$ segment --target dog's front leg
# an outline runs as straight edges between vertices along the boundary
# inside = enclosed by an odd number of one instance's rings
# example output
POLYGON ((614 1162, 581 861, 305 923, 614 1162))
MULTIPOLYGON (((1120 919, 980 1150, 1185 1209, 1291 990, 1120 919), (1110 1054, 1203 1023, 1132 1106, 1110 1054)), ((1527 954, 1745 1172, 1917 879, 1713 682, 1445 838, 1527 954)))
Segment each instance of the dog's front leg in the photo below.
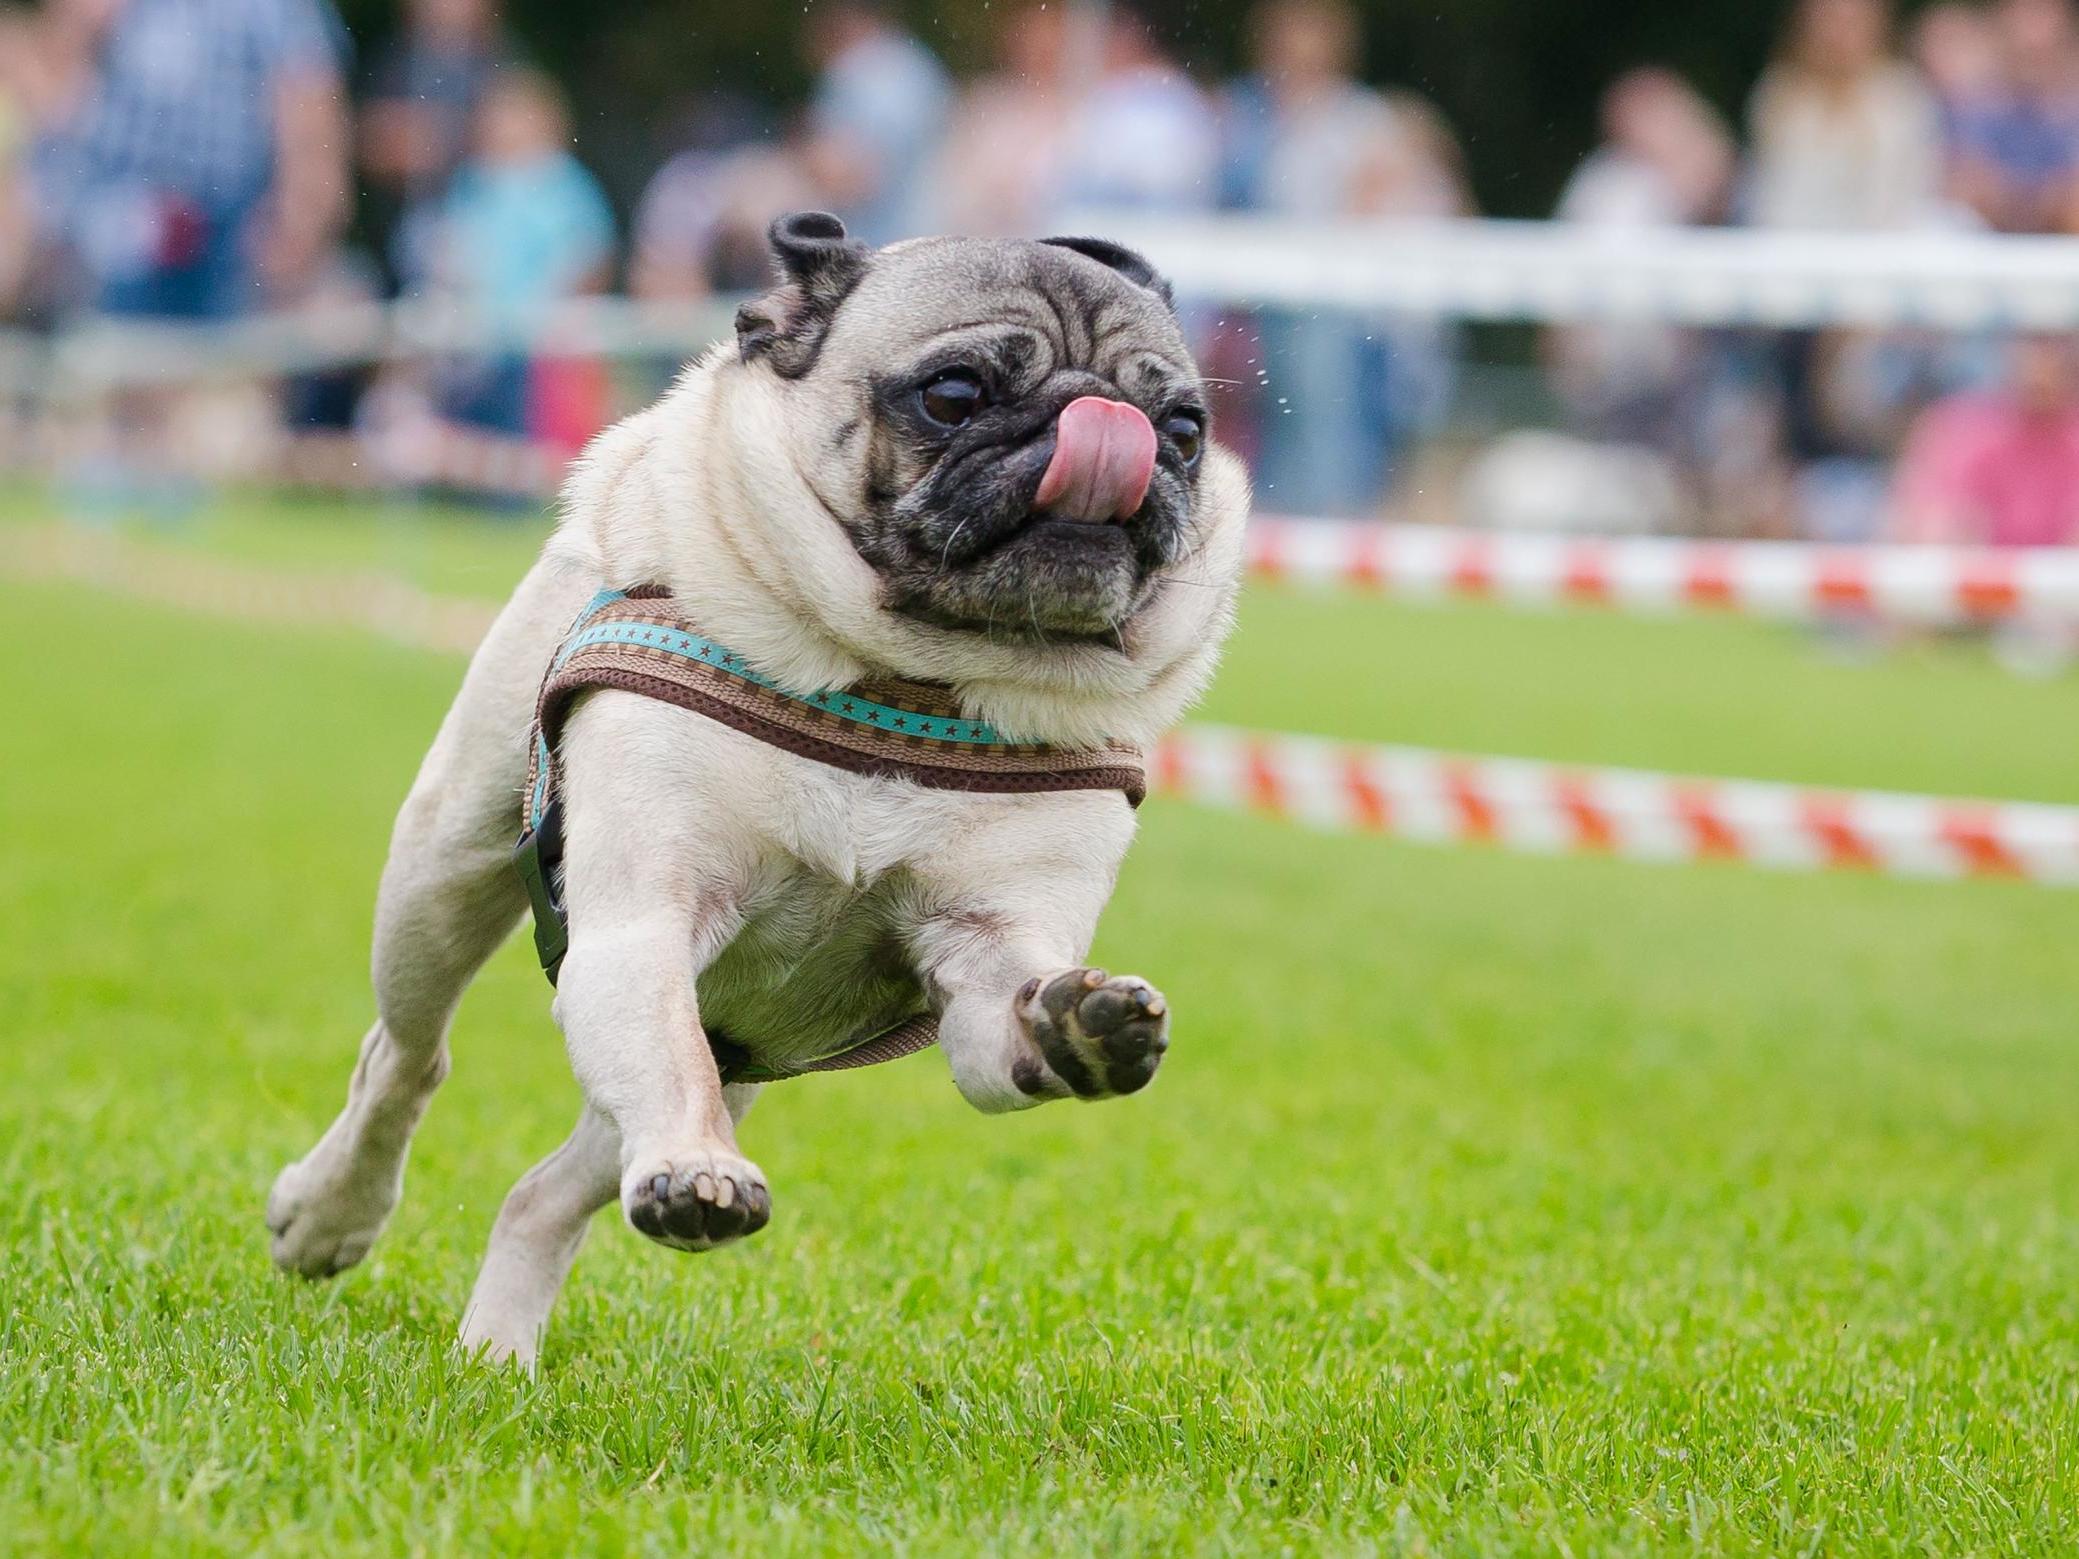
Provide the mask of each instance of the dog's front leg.
POLYGON ((758 1230, 770 1216, 770 1196, 763 1174, 738 1152, 718 1070, 700 1021, 695 979, 736 934, 752 850, 704 784, 698 756, 672 750, 690 725, 680 713, 637 696, 609 691, 596 694, 575 712, 564 747, 569 947, 561 971, 555 1011, 587 1103, 609 1121, 620 1138, 620 1197, 625 1217, 636 1230, 674 1249, 703 1250, 758 1230))
POLYGON ((1116 796, 1065 796, 1044 811, 1034 806, 962 836, 959 856, 919 868, 932 909, 912 930, 912 945, 939 1014, 939 1040, 964 1098, 984 1112, 1003 1112, 1065 1097, 1100 1098, 1134 1093, 1151 1081, 1168 1046, 1169 1010, 1161 993, 1146 980, 1087 966, 1083 961, 1131 833, 1130 815, 1116 796))
POLYGON ((770 1195, 762 1172, 738 1152, 716 1065, 701 1028, 694 990, 694 960, 714 935, 698 915, 663 911, 611 927, 574 928, 556 1006, 574 1069, 590 1104, 610 1120, 621 1138, 620 1198, 626 1219, 639 1232, 677 1250, 704 1250, 762 1229, 770 1214, 770 1195))
POLYGON ((1165 997, 1146 980, 1069 962, 1057 951, 1011 942, 984 956, 940 968, 932 981, 941 998, 939 1039, 964 1098, 989 1114, 1027 1107, 1062 1097, 1105 1098, 1138 1092, 1151 1081, 1168 1046, 1169 1016, 1165 997))

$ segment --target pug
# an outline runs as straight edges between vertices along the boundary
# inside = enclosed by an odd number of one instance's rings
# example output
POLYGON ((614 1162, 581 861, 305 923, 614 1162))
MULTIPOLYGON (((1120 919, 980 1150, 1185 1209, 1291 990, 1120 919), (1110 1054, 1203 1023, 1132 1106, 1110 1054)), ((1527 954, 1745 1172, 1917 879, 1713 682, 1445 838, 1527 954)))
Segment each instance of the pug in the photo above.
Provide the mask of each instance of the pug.
MULTIPOLYGON (((1153 741, 1204 689, 1233 616, 1249 492, 1240 463, 1211 439, 1207 396, 1163 282, 1140 256, 1105 241, 920 239, 870 251, 815 212, 773 224, 776 284, 657 404, 600 435, 567 481, 559 526, 482 643, 399 814, 376 904, 373 963, 377 1018, 361 1044, 343 1113, 275 1182, 266 1214, 276 1264, 304 1276, 332 1275, 362 1260, 398 1201, 411 1133, 450 1066, 445 1034, 463 989, 529 905, 511 859, 544 667, 601 589, 655 591, 770 686, 796 696, 897 678, 942 686, 962 717, 1058 752, 1153 741)), ((1150 983, 1086 966, 1087 950, 1135 826, 1124 787, 987 793, 837 767, 636 691, 606 686, 576 700, 554 744, 565 842, 560 890, 569 930, 553 1005, 585 1102, 574 1132, 505 1198, 459 1334, 470 1352, 532 1365, 551 1306, 595 1211, 616 1199, 633 1228, 675 1250, 707 1250, 758 1231, 769 1220, 770 1189, 735 1137, 757 1085, 723 1080, 719 1042, 785 1073, 915 1013, 929 1017, 959 1093, 986 1113, 1132 1093, 1151 1081, 1168 1043, 1171 1011, 1150 983)))

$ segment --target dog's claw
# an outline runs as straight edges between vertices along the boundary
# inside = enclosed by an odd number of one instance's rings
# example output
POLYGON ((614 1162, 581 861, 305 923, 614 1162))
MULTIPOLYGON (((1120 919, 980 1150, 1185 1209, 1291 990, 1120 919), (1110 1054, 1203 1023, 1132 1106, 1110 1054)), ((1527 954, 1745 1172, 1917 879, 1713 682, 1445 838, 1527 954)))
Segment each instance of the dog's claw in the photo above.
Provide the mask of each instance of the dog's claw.
POLYGON ((769 1221, 772 1199, 761 1172, 748 1161, 728 1152, 710 1151, 691 1154, 662 1171, 632 1175, 622 1199, 628 1224, 644 1235, 675 1250, 702 1251, 755 1233, 769 1221))

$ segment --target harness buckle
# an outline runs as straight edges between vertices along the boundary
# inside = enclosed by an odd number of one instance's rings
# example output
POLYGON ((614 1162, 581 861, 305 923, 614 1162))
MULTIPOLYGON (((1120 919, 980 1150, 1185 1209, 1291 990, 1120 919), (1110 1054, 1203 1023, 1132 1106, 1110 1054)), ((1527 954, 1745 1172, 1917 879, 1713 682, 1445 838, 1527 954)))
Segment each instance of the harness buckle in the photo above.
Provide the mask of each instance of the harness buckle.
POLYGON ((554 874, 563 861, 564 843, 560 801, 551 796, 536 826, 523 834, 512 855, 515 866, 527 890, 533 913, 533 935, 539 961, 552 986, 556 983, 569 943, 567 913, 554 888, 554 874))

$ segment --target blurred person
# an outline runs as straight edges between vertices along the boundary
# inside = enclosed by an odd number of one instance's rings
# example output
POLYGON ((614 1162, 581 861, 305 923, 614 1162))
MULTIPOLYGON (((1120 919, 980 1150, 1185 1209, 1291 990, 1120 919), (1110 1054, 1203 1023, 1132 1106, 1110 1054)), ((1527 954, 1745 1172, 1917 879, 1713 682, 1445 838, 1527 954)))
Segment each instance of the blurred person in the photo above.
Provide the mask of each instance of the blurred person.
POLYGON ((1955 0, 1941 0, 1919 12, 1912 24, 1908 54, 1937 101, 1946 147, 1953 153, 1965 114, 1976 109, 1998 89, 2002 76, 1998 45, 1989 15, 1981 5, 1955 0))
MULTIPOLYGON (((1746 213, 1755 226, 1774 229, 1897 232, 1944 222, 1944 149, 1939 109, 1927 85, 1893 53, 1889 0, 1805 0, 1794 10, 1782 52, 1756 90, 1750 106, 1754 156, 1746 213)), ((1842 542, 1868 539, 1881 526, 1888 434, 1908 411, 1909 398, 1924 380, 1922 346, 1906 339, 1842 331, 1797 331, 1780 337, 1778 354, 1790 527, 1815 538, 1842 542)))
MULTIPOLYGON (((462 303, 497 329, 523 330, 559 301, 603 288, 611 277, 615 224, 606 196, 592 175, 569 153, 569 116, 554 82, 532 70, 507 66, 489 84, 478 108, 470 154, 459 167, 439 210, 434 289, 462 303)), ((502 435, 535 438, 574 448, 605 422, 603 404, 587 407, 583 384, 596 380, 596 369, 563 360, 536 361, 517 347, 454 368, 442 396, 445 413, 456 422, 502 435)), ((595 384, 589 400, 603 399, 603 385, 595 384)))
POLYGON ((20 12, 23 24, 6 53, 6 95, 17 127, 15 236, 22 249, 12 303, 17 315, 46 322, 87 310, 94 301, 97 286, 78 253, 75 217, 81 206, 85 180, 74 133, 90 91, 98 77, 99 58, 119 0, 45 0, 36 10, 20 12))
POLYGON ((497 70, 513 56, 501 26, 496 0, 408 0, 400 33, 376 58, 360 125, 361 160, 372 204, 383 208, 376 217, 385 234, 384 251, 399 282, 422 281, 433 263, 430 248, 440 200, 468 153, 477 110, 497 70))
POLYGON ((33 266, 36 241, 30 155, 37 132, 40 54, 37 19, 32 13, 11 6, 0 12, 0 317, 14 317, 33 266))
POLYGON ((1065 209, 1099 207, 1175 212, 1208 209, 1216 202, 1219 153, 1218 122, 1205 97, 1187 75, 1161 48, 1147 19, 1125 5, 1112 4, 1102 20, 1096 80, 1074 98, 1062 137, 1062 177, 1058 194, 1065 209))
MULTIPOLYGON (((1666 68, 1646 67, 1625 73, 1607 88, 1601 106, 1603 141, 1567 182, 1555 211, 1556 220, 1592 230, 1615 243, 1630 243, 1653 232, 1720 222, 1730 209, 1737 169, 1737 150, 1729 127, 1684 79, 1666 68)), ((1700 453, 1695 442, 1702 429, 1698 399, 1706 390, 1710 358, 1701 333, 1652 322, 1565 326, 1546 336, 1547 356, 1555 385, 1579 429, 1593 439, 1643 444, 1685 457, 1700 453)))
POLYGON ((1999 81, 1957 116, 1954 186, 1957 195, 1995 229, 2017 232, 2079 231, 2079 26, 2071 0, 2004 0, 1991 12, 1999 58, 1999 81))
MULTIPOLYGON (((322 431, 342 435, 353 426, 361 395, 377 373, 375 365, 368 363, 345 363, 292 376, 281 387, 279 399, 282 421, 290 432, 322 431)), ((378 305, 383 295, 381 270, 365 250, 344 249, 336 252, 300 295, 296 302, 316 320, 328 315, 340 317, 378 305)))
POLYGON ((766 117, 750 101, 732 93, 707 96, 685 117, 675 138, 679 147, 650 180, 638 204, 629 269, 629 288, 636 297, 655 302, 693 302, 715 294, 755 290, 764 284, 771 269, 766 231, 773 219, 786 211, 812 208, 819 199, 797 136, 779 144, 768 143, 766 117))
MULTIPOLYGON (((1457 214, 1461 194, 1434 144, 1435 131, 1354 78, 1361 39, 1355 12, 1340 0, 1270 0, 1251 17, 1252 73, 1229 88, 1223 100, 1221 194, 1228 205, 1305 222, 1361 217, 1424 219, 1457 214)), ((1264 311, 1257 326, 1268 396, 1259 396, 1257 479, 1269 505, 1295 512, 1345 514, 1367 511, 1382 498, 1407 443, 1430 423, 1447 393, 1451 370, 1448 341, 1433 324, 1339 312, 1264 311)))
MULTIPOLYGON (((297 302, 330 260, 347 214, 345 32, 326 0, 59 0, 51 17, 56 56, 85 56, 72 95, 53 103, 32 157, 40 237, 64 255, 72 277, 64 302, 106 315, 208 323, 297 302)), ((164 515, 185 514, 200 497, 195 441, 180 425, 213 397, 193 390, 129 387, 112 394, 97 411, 65 479, 81 512, 147 510, 164 515)))
POLYGON ((1355 11, 1341 0, 1271 0, 1251 14, 1252 72, 1229 88, 1222 103, 1222 200, 1231 206, 1314 219, 1357 214, 1415 217, 1456 216, 1463 204, 1451 171, 1437 152, 1434 126, 1421 124, 1401 105, 1357 81, 1355 74, 1361 38, 1355 11))
MULTIPOLYGON (((1890 513, 1894 538, 1905 542, 1999 548, 2079 547, 2079 359, 2068 335, 2037 335, 2013 341, 2006 384, 1994 392, 1952 396, 1931 406, 1915 424, 1899 464, 1890 513)), ((2057 612, 2037 611, 2003 619, 1992 628, 1992 651, 2012 672, 2044 676, 2066 673, 2079 658, 2079 625, 2057 612)))
POLYGON ((1385 89, 1381 96, 1396 116, 1406 139, 1407 156, 1370 165, 1374 174, 1384 176, 1359 180, 1357 202, 1361 211, 1392 211, 1411 216, 1466 217, 1475 213, 1464 147, 1439 106, 1421 93, 1407 89, 1385 89))
POLYGON ((849 230, 870 244, 883 244, 918 232, 924 174, 939 146, 951 99, 951 83, 937 59, 921 42, 897 26, 879 0, 823 0, 808 12, 804 35, 806 52, 819 74, 809 107, 805 154, 809 171, 823 192, 823 202, 843 218, 849 230))
POLYGON ((1753 157, 1749 217, 1759 227, 1787 229, 1896 230, 1925 223, 1939 206, 1943 159, 1939 113, 1933 96, 1914 70, 1892 54, 1889 0, 1802 0, 1794 12, 1785 45, 1754 93, 1750 111, 1753 157))
POLYGON ((345 33, 326 0, 112 0, 94 80, 54 135, 66 233, 96 284, 96 306, 105 312, 196 319, 220 319, 296 293, 325 265, 346 216, 346 110, 341 75, 345 33))
POLYGON ((553 301, 604 287, 610 275, 615 230, 610 206, 598 182, 568 150, 571 123, 560 92, 548 77, 528 68, 506 67, 489 83, 476 114, 470 153, 459 167, 441 206, 436 283, 440 290, 458 296, 504 322, 527 320, 553 301))
POLYGON ((1071 26, 1068 9, 1056 0, 1035 0, 1005 14, 998 36, 998 69, 968 86, 958 99, 932 183, 937 194, 938 228, 975 236, 1032 237, 1044 230, 1059 200, 1070 107, 1067 73, 1071 26))
POLYGON ((16 60, 21 69, 10 87, 30 103, 38 125, 53 126, 62 123, 79 107, 98 75, 99 56, 122 0, 42 0, 42 4, 13 8, 30 29, 16 60))
POLYGON ((2044 335, 2024 337, 2013 344, 2008 384, 1993 392, 1950 396, 1929 407, 1915 422, 1900 461, 1893 495, 1892 522, 1898 540, 2003 547, 2079 546, 2079 360, 2069 337, 2044 335))
POLYGON ((1678 73, 1662 67, 1644 67, 1627 72, 1608 86, 1601 103, 1602 142, 1567 181, 1555 214, 1560 220, 1623 231, 1709 224, 1723 220, 1728 213, 1737 171, 1737 148, 1726 122, 1678 73))

